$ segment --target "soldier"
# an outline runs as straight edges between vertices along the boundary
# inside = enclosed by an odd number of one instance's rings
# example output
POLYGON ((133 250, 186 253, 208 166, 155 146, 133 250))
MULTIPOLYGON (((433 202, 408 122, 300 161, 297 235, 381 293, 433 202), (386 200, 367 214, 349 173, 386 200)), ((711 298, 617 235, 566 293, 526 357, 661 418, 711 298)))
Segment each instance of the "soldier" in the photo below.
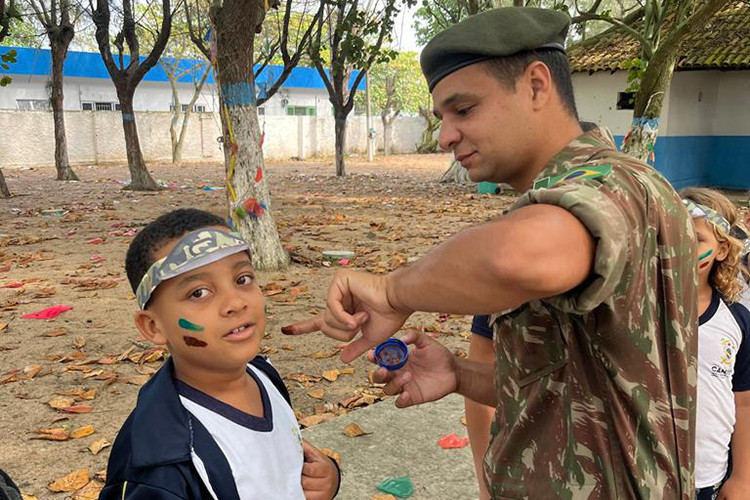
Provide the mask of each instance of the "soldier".
POLYGON ((507 215, 449 238, 415 263, 380 277, 348 270, 337 273, 329 289, 326 314, 282 329, 288 335, 320 330, 334 338, 351 342, 341 353, 347 363, 397 332, 414 311, 491 314, 497 362, 491 365, 455 358, 445 347, 414 330, 403 338, 414 346, 409 363, 397 372, 375 372, 401 408, 434 400, 453 392, 496 408, 490 445, 484 461, 485 480, 492 498, 641 499, 693 499, 693 473, 696 369, 697 293, 695 237, 691 221, 678 195, 664 178, 648 165, 617 152, 609 136, 600 129, 582 132, 577 115, 564 45, 570 19, 561 12, 528 8, 504 8, 475 15, 437 35, 422 51, 421 62, 441 122, 440 147, 452 150, 473 181, 505 182, 523 194, 507 215))

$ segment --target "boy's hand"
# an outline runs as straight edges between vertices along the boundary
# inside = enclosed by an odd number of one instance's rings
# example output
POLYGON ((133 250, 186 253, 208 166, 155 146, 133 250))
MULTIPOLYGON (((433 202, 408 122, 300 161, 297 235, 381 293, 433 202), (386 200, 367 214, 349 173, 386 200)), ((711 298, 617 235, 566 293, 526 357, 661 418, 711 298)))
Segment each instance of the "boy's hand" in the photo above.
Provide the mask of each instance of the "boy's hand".
POLYGON ((315 447, 305 440, 303 440, 304 462, 302 470, 302 486, 306 500, 331 500, 338 491, 340 479, 338 469, 331 459, 315 447))
POLYGON ((720 489, 717 499, 720 500, 738 500, 750 498, 750 480, 734 475, 732 475, 720 489))

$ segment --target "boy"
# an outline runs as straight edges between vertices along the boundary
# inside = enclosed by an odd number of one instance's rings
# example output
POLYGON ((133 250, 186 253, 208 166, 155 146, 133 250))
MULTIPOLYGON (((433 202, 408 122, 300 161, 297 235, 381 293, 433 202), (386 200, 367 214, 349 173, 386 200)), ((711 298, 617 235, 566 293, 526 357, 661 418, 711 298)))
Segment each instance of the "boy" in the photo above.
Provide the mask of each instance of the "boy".
POLYGON ((214 499, 227 500, 251 499, 328 500, 337 494, 340 477, 337 464, 301 438, 286 388, 276 370, 263 358, 257 355, 265 325, 265 299, 256 283, 246 243, 228 229, 221 218, 197 209, 181 209, 165 214, 146 226, 131 243, 126 258, 127 275, 141 309, 135 315, 135 324, 148 341, 169 347, 170 358, 140 391, 137 405, 119 432, 109 460, 106 484, 99 499, 214 499))

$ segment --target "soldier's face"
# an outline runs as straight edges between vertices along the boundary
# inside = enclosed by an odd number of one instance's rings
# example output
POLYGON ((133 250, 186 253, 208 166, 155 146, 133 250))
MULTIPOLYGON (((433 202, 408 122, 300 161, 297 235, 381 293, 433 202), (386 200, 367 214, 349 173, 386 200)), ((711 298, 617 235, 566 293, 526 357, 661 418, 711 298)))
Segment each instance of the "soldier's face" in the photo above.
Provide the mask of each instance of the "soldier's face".
MULTIPOLYGON (((229 371, 241 368, 258 353, 265 328, 265 299, 255 279, 255 274, 246 252, 240 252, 163 282, 157 287, 147 310, 136 313, 136 324, 144 335, 154 343, 168 346, 179 370, 192 373, 229 371)), ((176 240, 157 251, 154 259, 159 259, 169 254, 176 240)))
POLYGON ((526 92, 508 88, 486 70, 482 64, 473 64, 452 73, 441 80, 432 91, 436 116, 442 119, 439 141, 441 149, 452 151, 455 157, 468 172, 469 177, 473 182, 487 181, 513 184, 513 180, 523 175, 536 149, 533 121, 535 117, 526 92))

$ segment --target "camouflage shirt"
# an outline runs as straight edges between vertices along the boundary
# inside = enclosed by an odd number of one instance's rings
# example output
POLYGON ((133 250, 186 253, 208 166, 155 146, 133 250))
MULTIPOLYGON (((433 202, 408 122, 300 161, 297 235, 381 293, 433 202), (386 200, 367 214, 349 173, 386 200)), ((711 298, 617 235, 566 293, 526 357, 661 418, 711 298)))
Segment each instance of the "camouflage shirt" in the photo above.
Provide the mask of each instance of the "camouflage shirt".
POLYGON ((693 225, 680 199, 668 182, 651 167, 617 152, 610 137, 601 129, 593 129, 572 142, 548 163, 532 187, 511 210, 535 203, 555 204, 573 213, 588 229, 597 244, 592 273, 579 287, 556 297, 528 303, 510 312, 493 316, 497 359, 497 411, 492 427, 492 441, 483 464, 492 498, 571 499, 692 499, 697 348, 697 283, 693 225))

